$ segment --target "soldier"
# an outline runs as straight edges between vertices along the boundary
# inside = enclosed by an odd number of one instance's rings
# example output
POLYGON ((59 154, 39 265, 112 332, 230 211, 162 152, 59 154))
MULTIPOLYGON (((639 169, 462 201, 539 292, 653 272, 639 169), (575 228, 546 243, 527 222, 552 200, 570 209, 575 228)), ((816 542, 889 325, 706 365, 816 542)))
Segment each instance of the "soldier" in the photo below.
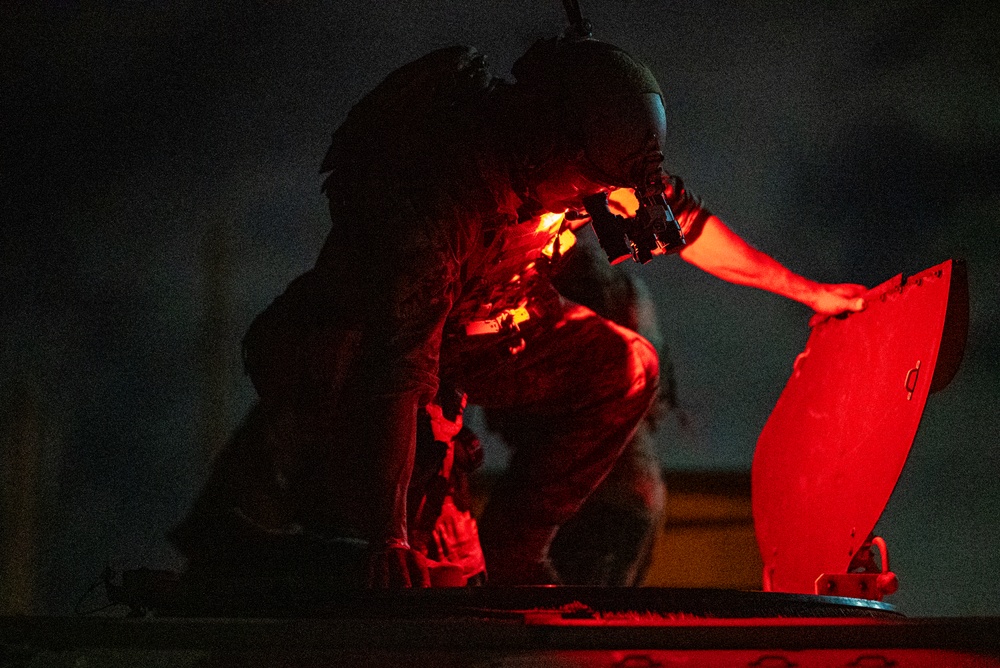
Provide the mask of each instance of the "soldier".
MULTIPOLYGON (((586 223, 584 200, 629 187, 646 203, 665 196, 687 240, 680 257, 721 278, 785 295, 826 314, 863 308, 863 286, 818 284, 793 273, 743 241, 662 169, 665 116, 660 89, 649 69, 615 46, 590 38, 564 37, 537 42, 513 67, 514 84, 490 76, 476 51, 461 47, 437 51, 394 72, 354 108, 336 133, 323 165, 333 225, 314 268, 298 278, 254 322, 244 340, 244 360, 260 399, 223 453, 193 510, 171 535, 194 573, 243 576, 278 573, 306 579, 320 575, 348 586, 406 587, 457 582, 482 574, 475 524, 463 509, 441 502, 452 516, 415 550, 410 527, 425 497, 411 492, 419 424, 431 422, 432 443, 456 440, 464 398, 503 417, 514 455, 481 518, 479 535, 490 584, 537 584, 555 580, 547 558, 552 537, 608 474, 658 394, 657 352, 645 338, 561 297, 550 282, 550 267, 574 240, 573 231, 586 223)), ((447 478, 458 451, 446 449, 428 465, 447 478)))

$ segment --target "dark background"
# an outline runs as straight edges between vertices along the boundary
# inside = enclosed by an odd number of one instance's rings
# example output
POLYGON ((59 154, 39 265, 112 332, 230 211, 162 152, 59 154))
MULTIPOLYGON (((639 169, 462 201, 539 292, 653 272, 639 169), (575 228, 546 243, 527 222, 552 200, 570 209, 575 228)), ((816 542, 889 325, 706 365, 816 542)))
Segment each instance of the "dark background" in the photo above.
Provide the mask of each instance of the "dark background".
MULTIPOLYGON (((463 42, 481 49, 499 75, 537 38, 561 31, 565 19, 557 0, 494 3, 434 0, 377 3, 348 0, 312 8, 289 2, 250 2, 226 9, 199 2, 100 3, 50 2, 37 9, 0 9, 0 375, 7 517, 21 521, 3 528, 38 576, 28 596, 35 611, 66 612, 107 562, 118 568, 180 565, 161 536, 184 511, 205 475, 210 455, 248 407, 253 392, 239 370, 239 340, 253 316, 315 259, 329 224, 317 170, 332 131, 358 99, 392 69, 435 48, 463 42), (32 493, 13 499, 14 481, 32 493)), ((932 397, 906 469, 878 529, 888 540, 903 589, 893 600, 908 615, 1000 614, 1000 503, 997 380, 1000 363, 996 208, 1000 122, 996 11, 975 4, 845 2, 829 8, 797 2, 734 3, 589 0, 585 7, 601 38, 618 43, 651 65, 664 87, 669 124, 667 164, 740 234, 795 270, 820 280, 876 284, 956 256, 968 261, 972 303, 969 345, 963 367, 949 389, 932 397)), ((771 295, 725 284, 672 258, 635 269, 653 286, 690 426, 668 425, 658 443, 665 464, 674 468, 747 469, 759 433, 807 337, 808 309, 771 295)))

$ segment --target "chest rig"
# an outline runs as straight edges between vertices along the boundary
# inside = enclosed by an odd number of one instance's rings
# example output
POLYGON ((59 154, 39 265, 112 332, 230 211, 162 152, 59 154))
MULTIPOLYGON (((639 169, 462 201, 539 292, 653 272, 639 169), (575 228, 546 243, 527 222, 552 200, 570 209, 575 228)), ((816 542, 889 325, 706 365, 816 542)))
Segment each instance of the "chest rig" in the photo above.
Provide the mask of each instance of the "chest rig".
POLYGON ((536 217, 500 228, 479 262, 472 266, 461 297, 449 318, 448 330, 452 335, 470 337, 495 335, 512 337, 512 353, 524 343, 519 341, 518 332, 522 324, 543 315, 545 305, 555 294, 548 277, 551 267, 577 241, 563 214, 545 213, 536 217))

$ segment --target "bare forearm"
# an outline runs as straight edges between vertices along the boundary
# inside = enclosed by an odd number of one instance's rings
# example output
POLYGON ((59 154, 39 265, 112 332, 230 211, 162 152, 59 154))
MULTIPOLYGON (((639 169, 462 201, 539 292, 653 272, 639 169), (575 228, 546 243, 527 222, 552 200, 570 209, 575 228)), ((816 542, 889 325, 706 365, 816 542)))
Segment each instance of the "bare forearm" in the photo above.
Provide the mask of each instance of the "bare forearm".
POLYGON ((717 217, 713 215, 707 221, 699 237, 692 243, 681 251, 680 255, 684 260, 725 281, 766 290, 804 303, 803 296, 809 293, 816 283, 795 274, 766 254, 752 247, 732 231, 717 217))
POLYGON ((406 499, 414 462, 416 428, 417 396, 411 393, 385 398, 384 422, 373 424, 374 438, 372 443, 378 471, 374 481, 376 495, 371 507, 372 522, 371 543, 367 567, 367 585, 376 588, 397 588, 426 587, 431 585, 427 562, 424 556, 411 548, 408 542, 406 499))
POLYGON ((384 411, 372 424, 372 445, 376 459, 377 478, 373 482, 376 488, 376 501, 372 510, 372 540, 380 542, 398 542, 403 544, 407 541, 406 498, 413 467, 415 450, 417 402, 415 395, 410 393, 386 399, 384 411))
POLYGON ((798 301, 821 313, 833 313, 849 310, 859 310, 865 306, 860 296, 865 290, 864 286, 848 284, 824 284, 813 281, 791 271, 768 255, 752 247, 730 229, 717 217, 712 215, 707 220, 699 236, 679 253, 684 260, 717 277, 732 283, 758 288, 798 301))

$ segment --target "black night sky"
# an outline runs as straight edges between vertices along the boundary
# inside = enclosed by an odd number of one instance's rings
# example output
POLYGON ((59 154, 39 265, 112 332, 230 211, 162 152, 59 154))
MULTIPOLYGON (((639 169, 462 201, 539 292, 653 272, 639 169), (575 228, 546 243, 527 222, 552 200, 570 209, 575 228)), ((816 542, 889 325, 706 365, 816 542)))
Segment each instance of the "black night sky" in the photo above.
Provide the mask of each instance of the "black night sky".
MULTIPOLYGON (((7 470, 4 481, 30 475, 38 504, 39 611, 66 612, 107 562, 118 568, 179 565, 161 536, 181 516, 204 477, 210 452, 242 416, 253 396, 239 365, 239 342, 248 324, 317 255, 329 222, 317 172, 331 133, 358 99, 393 69, 435 48, 462 43, 488 54, 494 74, 502 74, 535 39, 562 31, 566 19, 557 0, 341 2, 305 6, 291 1, 79 3, 66 0, 0 10, 0 420, 5 448, 16 434, 28 434, 42 449, 31 471, 7 470)), ((747 240, 812 279, 878 284, 898 273, 910 274, 952 257, 968 261, 972 301, 969 343, 963 367, 950 387, 931 398, 906 469, 878 529, 888 540, 903 588, 892 600, 908 615, 1000 614, 1000 428, 1000 320, 997 210, 1000 202, 1000 55, 995 35, 1000 19, 990 3, 734 3, 591 0, 583 2, 600 38, 617 43, 651 65, 665 90, 669 128, 667 166, 747 240)), ((659 443, 664 464, 677 468, 745 469, 750 466, 754 443, 808 335, 808 309, 777 297, 722 283, 673 258, 636 268, 654 291, 690 425, 666 428, 659 443)))

